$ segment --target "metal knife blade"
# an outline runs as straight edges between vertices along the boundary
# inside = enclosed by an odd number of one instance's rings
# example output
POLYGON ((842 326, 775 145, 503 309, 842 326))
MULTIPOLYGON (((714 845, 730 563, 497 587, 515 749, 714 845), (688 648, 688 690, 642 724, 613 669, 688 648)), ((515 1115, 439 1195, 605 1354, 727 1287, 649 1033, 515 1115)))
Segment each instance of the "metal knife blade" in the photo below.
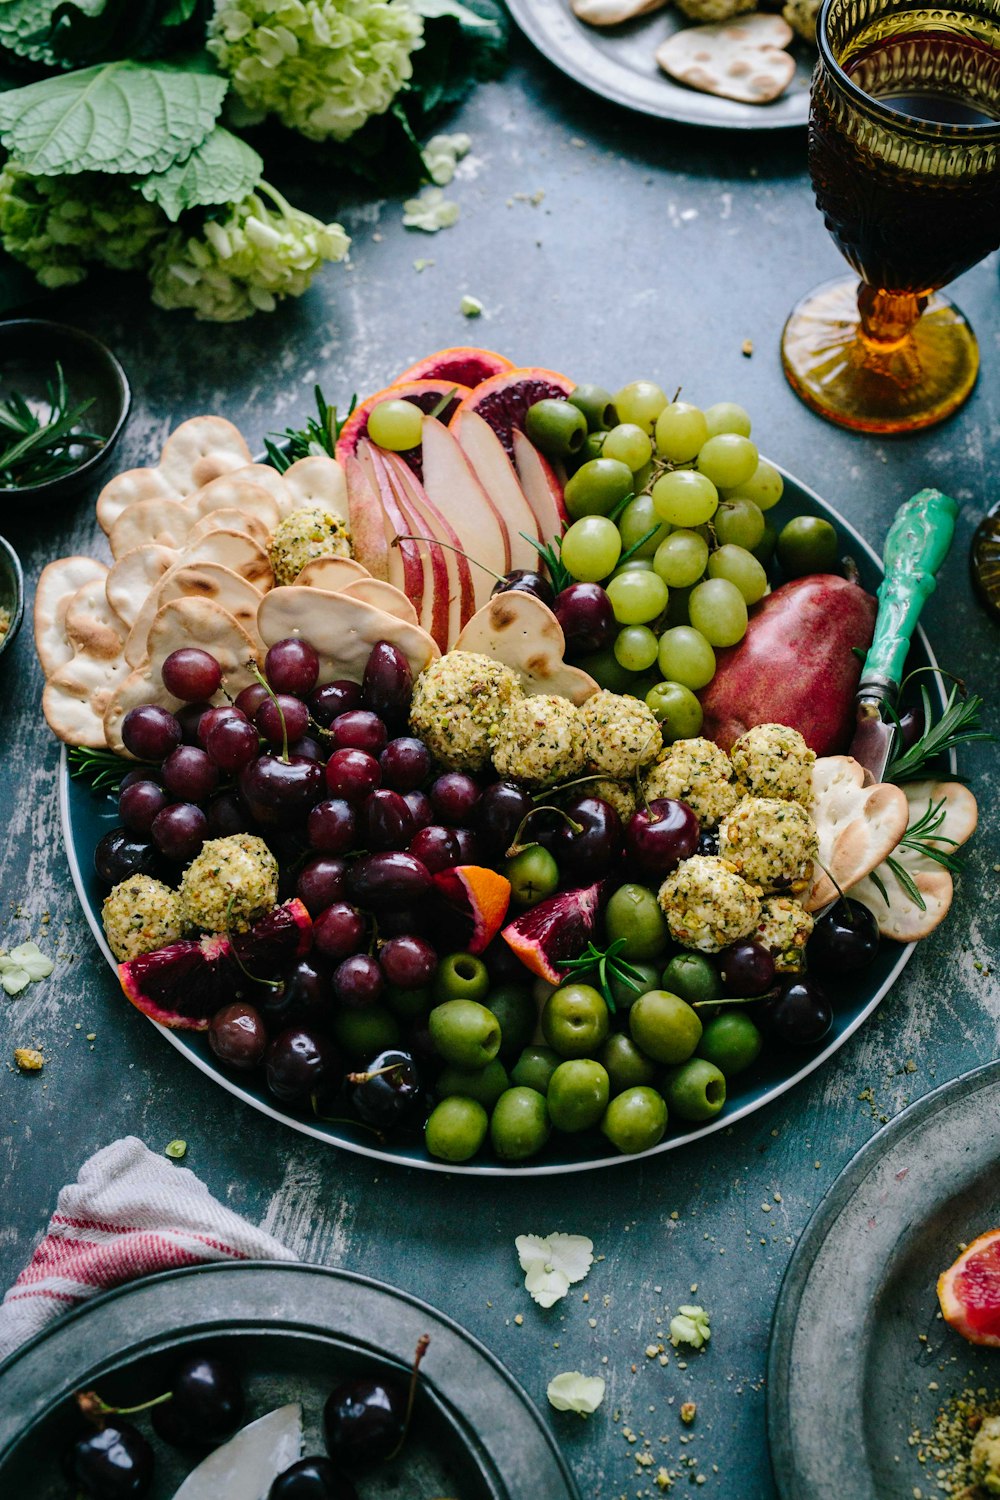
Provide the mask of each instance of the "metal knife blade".
POLYGON ((863 766, 875 782, 881 782, 891 757, 896 731, 895 725, 882 719, 878 699, 864 699, 859 703, 857 725, 848 753, 863 766))

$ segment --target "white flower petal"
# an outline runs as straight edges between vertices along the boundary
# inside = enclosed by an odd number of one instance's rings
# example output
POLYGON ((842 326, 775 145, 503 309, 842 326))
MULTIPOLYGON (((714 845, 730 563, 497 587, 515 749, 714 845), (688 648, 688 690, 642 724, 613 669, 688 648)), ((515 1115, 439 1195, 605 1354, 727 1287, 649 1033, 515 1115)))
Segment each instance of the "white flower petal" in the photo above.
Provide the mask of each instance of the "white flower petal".
POLYGON ((587 1236, 553 1233, 548 1238, 551 1264, 565 1274, 570 1283, 576 1283, 586 1277, 593 1263, 593 1243, 587 1236))
POLYGON ((568 1278, 560 1271, 549 1268, 536 1263, 526 1272, 525 1285, 533 1299, 538 1305, 548 1308, 567 1294, 570 1284, 568 1278))
POLYGON ((605 1392, 605 1380, 600 1377, 588 1377, 578 1372, 565 1372, 553 1378, 548 1384, 547 1396, 550 1403, 556 1410, 577 1412, 582 1416, 592 1413, 601 1405, 605 1392))
POLYGON ((515 1244, 522 1270, 527 1271, 536 1264, 543 1266, 548 1263, 550 1256, 550 1247, 547 1240, 535 1235, 521 1235, 516 1237, 515 1244))

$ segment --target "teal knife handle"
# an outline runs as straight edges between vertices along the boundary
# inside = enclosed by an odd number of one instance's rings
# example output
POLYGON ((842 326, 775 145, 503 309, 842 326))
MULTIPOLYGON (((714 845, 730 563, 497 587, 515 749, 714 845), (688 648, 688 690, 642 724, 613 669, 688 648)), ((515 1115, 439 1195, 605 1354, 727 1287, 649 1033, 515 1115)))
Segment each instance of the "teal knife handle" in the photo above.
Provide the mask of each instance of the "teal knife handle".
POLYGON ((936 587, 936 575, 951 546, 958 509, 956 502, 936 489, 923 489, 899 508, 886 538, 884 553, 885 576, 878 590, 879 605, 872 645, 866 658, 858 697, 893 698, 901 679, 911 639, 924 603, 936 587))

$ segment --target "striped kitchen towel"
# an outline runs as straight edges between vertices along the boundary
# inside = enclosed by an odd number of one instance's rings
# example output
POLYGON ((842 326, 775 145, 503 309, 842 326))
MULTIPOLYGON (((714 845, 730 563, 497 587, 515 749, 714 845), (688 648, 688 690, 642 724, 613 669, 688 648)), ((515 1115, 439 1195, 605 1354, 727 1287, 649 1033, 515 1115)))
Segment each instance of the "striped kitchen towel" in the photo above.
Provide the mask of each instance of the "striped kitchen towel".
POLYGON ((44 1237, 0 1307, 0 1361, 54 1318, 79 1303, 113 1287, 156 1272, 213 1261, 259 1259, 291 1261, 296 1258, 285 1246, 217 1201, 194 1173, 152 1152, 136 1137, 126 1137, 95 1153, 81 1168, 77 1182, 63 1187, 44 1237))

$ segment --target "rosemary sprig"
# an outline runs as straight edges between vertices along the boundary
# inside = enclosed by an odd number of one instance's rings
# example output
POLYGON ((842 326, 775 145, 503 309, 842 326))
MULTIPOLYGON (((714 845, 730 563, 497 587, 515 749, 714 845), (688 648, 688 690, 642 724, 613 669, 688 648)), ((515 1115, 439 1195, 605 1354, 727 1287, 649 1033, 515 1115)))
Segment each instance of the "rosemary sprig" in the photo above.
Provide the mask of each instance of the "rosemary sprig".
POLYGON ((79 427, 80 420, 95 402, 93 397, 71 405, 67 385, 61 363, 55 362, 55 379, 47 382, 46 404, 49 413, 44 417, 34 410, 20 392, 12 391, 5 402, 0 402, 0 432, 7 440, 0 449, 0 483, 6 488, 24 487, 61 477, 78 467, 90 453, 101 448, 106 440, 99 434, 79 427))
POLYGON ((302 429, 288 428, 265 439, 265 448, 269 461, 282 474, 297 460, 309 456, 334 455, 336 443, 355 410, 357 403, 357 396, 352 396, 346 416, 341 420, 336 407, 328 404, 318 384, 313 389, 318 415, 309 417, 302 429))
POLYGON ((636 995, 641 994, 646 981, 642 973, 621 957, 621 951, 625 945, 625 938, 618 938, 604 949, 599 948, 591 941, 577 958, 562 962, 562 967, 569 974, 587 974, 596 968, 599 987, 611 1012, 616 1012, 616 1004, 610 981, 615 980, 624 985, 636 995))
POLYGON ((154 762, 127 761, 110 750, 68 746, 67 757, 70 775, 75 779, 89 782, 93 790, 119 791, 125 775, 143 764, 154 766, 154 762))
POLYGON ((982 727, 981 714, 983 699, 977 695, 967 695, 963 684, 956 682, 951 688, 947 702, 939 718, 935 719, 928 690, 922 685, 923 733, 910 748, 892 757, 883 780, 898 783, 919 779, 925 774, 928 764, 963 744, 997 739, 994 735, 982 727))
MULTIPOLYGON (((961 859, 943 846, 950 845, 952 850, 960 846, 957 841, 939 832, 946 819, 946 798, 942 797, 938 802, 931 801, 919 819, 909 827, 900 842, 898 849, 908 849, 939 864, 954 876, 961 872, 961 859)), ((922 911, 926 911, 926 903, 917 883, 902 861, 890 854, 884 862, 911 901, 922 911)), ((872 881, 888 907, 890 899, 884 882, 876 870, 870 874, 872 881)))
POLYGON ((549 573, 554 590, 557 594, 573 582, 572 576, 561 561, 561 537, 555 537, 549 544, 542 544, 536 539, 522 532, 518 534, 537 551, 549 573))

